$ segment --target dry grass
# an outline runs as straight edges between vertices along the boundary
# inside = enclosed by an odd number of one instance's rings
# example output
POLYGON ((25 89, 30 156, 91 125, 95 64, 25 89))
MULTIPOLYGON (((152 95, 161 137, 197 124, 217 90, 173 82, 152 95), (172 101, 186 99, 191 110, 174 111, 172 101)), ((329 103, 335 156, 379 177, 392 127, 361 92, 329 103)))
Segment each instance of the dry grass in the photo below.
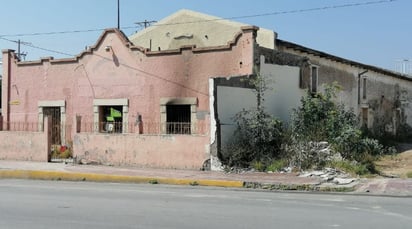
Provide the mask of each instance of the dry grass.
POLYGON ((377 169, 383 173, 383 174, 390 175, 394 175, 398 176, 402 178, 408 178, 412 172, 412 150, 410 150, 395 155, 391 155, 385 156, 378 161, 376 163, 377 169))

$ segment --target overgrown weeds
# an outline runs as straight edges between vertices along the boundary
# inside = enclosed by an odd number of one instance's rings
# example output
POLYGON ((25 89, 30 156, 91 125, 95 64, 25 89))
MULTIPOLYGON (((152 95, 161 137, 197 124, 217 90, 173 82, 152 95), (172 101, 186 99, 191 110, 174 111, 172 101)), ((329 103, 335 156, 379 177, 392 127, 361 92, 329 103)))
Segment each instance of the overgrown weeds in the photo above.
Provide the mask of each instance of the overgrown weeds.
POLYGON ((276 172, 280 171, 286 167, 288 166, 288 164, 287 160, 283 159, 275 159, 277 160, 265 161, 254 161, 252 162, 250 167, 254 169, 255 171, 264 172, 276 172))
POLYGON ((258 75, 254 78, 249 79, 249 84, 255 87, 254 91, 257 99, 257 108, 248 110, 244 109, 236 114, 233 118, 237 127, 234 133, 233 139, 229 143, 225 150, 229 152, 223 155, 229 155, 225 158, 222 158, 225 164, 232 167, 240 167, 244 168, 249 167, 255 167, 255 169, 259 171, 264 170, 267 165, 267 162, 273 159, 279 158, 280 149, 283 137, 283 125, 281 121, 267 113, 263 105, 265 92, 268 88, 264 79, 258 75))
POLYGON ((357 163, 359 162, 353 161, 343 160, 341 161, 333 161, 329 162, 327 166, 330 167, 343 171, 354 176, 357 175, 365 175, 371 173, 367 166, 368 165, 357 163))
POLYGON ((309 93, 301 99, 301 105, 293 111, 290 126, 286 129, 279 120, 266 113, 263 106, 263 95, 266 88, 259 88, 259 85, 267 85, 261 83, 262 79, 258 75, 256 84, 257 108, 250 110, 243 110, 234 117, 237 127, 232 141, 226 149, 228 155, 223 161, 228 166, 247 168, 253 168, 258 171, 278 171, 283 167, 290 165, 303 169, 321 168, 328 166, 339 168, 353 174, 362 175, 377 172, 374 162, 377 157, 383 154, 393 153, 395 149, 390 147, 386 147, 377 140, 369 136, 361 129, 357 118, 353 110, 346 110, 343 104, 338 104, 334 100, 340 88, 336 83, 324 86, 324 93, 309 93))
POLYGON ((288 163, 286 159, 277 159, 279 160, 274 160, 270 163, 268 165, 266 168, 266 171, 276 172, 280 171, 289 165, 288 164, 288 163))

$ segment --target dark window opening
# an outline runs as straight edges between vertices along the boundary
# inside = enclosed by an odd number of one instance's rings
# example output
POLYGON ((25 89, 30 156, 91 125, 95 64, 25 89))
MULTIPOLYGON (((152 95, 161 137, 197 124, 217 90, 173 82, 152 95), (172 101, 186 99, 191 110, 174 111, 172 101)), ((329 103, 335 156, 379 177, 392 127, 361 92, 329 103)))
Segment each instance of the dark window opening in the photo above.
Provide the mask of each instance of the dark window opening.
POLYGON ((100 106, 99 109, 99 132, 110 133, 122 133, 122 124, 123 120, 122 113, 123 107, 121 106, 100 106))
POLYGON ((299 88, 303 89, 304 87, 304 82, 303 84, 304 78, 303 80, 305 72, 303 66, 300 71, 299 78, 299 88))
POLYGON ((311 93, 315 93, 317 92, 318 76, 318 67, 314 66, 312 66, 311 69, 311 93))
POLYGON ((363 78, 363 99, 366 99, 367 97, 367 93, 366 88, 367 84, 366 86, 367 82, 367 79, 365 78, 363 78))
POLYGON ((189 105, 166 105, 166 126, 167 134, 191 134, 191 106, 189 105))

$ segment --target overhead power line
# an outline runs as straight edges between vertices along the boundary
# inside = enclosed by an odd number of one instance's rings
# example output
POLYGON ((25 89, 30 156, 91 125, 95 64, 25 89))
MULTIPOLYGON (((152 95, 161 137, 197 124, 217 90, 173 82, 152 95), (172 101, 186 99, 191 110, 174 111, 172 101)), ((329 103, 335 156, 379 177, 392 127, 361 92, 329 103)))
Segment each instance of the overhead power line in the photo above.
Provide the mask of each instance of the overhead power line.
POLYGON ((20 43, 22 45, 33 48, 49 52, 72 57, 76 55, 66 53, 64 52, 54 50, 40 47, 38 46, 33 45, 32 43, 26 42, 21 42, 18 40, 13 40, 2 37, 0 37, 1 40, 4 40, 10 42, 19 44, 20 43))
POLYGON ((66 53, 64 52, 54 50, 40 47, 38 46, 36 46, 32 44, 30 44, 26 45, 26 46, 37 49, 45 51, 54 53, 63 55, 67 56, 71 56, 72 57, 76 55, 66 53))
MULTIPOLYGON (((107 28, 100 28, 95 29, 77 30, 60 31, 48 32, 24 33, 16 34, 6 34, 0 35, 0 39, 2 37, 13 37, 32 36, 49 35, 68 34, 76 33, 95 32, 103 31, 107 28)), ((126 29, 137 28, 137 26, 130 26, 126 27, 122 27, 121 29, 126 29)))
POLYGON ((171 25, 186 24, 201 23, 214 21, 229 20, 237 19, 250 18, 258 17, 273 16, 287 14, 293 14, 309 12, 316 11, 322 11, 341 8, 357 7, 361 6, 372 5, 387 3, 398 1, 399 0, 380 0, 376 1, 372 1, 357 3, 352 3, 339 5, 335 5, 319 7, 303 9, 293 10, 284 11, 280 11, 268 13, 256 14, 252 15, 238 16, 222 18, 211 19, 207 20, 199 20, 187 22, 168 23, 160 24, 155 24, 152 26, 166 26, 171 25))
MULTIPOLYGON (((174 81, 162 76, 148 72, 144 70, 137 68, 126 63, 119 62, 119 65, 139 72, 143 73, 145 77, 152 77, 169 83, 174 84, 186 89, 197 92, 198 93, 203 95, 208 96, 208 92, 203 92, 194 88, 190 87, 179 82, 174 81)), ((39 47, 27 42, 25 42, 21 44, 27 46, 34 48, 42 50, 59 54, 74 57, 75 55, 70 54, 59 51, 39 47)), ((100 55, 97 53, 93 53, 93 55, 98 57, 109 61, 113 61, 113 59, 100 55)), ((0 37, 0 39, 15 43, 19 42, 18 41, 12 40, 5 38, 0 37)), ((0 62, 1 64, 1 59, 0 62)))
MULTIPOLYGON (((398 1, 399 0, 381 0, 379 1, 373 1, 358 3, 339 5, 320 7, 307 9, 284 11, 261 14, 242 16, 223 18, 208 20, 201 20, 190 22, 177 23, 163 24, 156 24, 152 26, 163 26, 179 24, 184 24, 199 23, 213 21, 247 18, 268 16, 285 14, 300 13, 314 11, 342 8, 369 5, 386 3, 398 1)), ((88 30, 80 30, 64 31, 56 32, 34 33, 24 34, 4 35, 0 35, 0 39, 3 40, 15 43, 18 43, 19 41, 8 39, 4 37, 25 36, 32 36, 45 35, 62 34, 73 33, 90 32, 101 31, 105 29, 90 29, 88 30)), ((145 74, 150 77, 154 77, 186 88, 190 90, 197 90, 178 83, 165 78, 128 65, 128 64, 121 63, 119 64, 125 67, 130 68, 145 74)), ((27 42, 21 43, 21 44, 29 47, 49 52, 67 56, 74 57, 75 55, 51 49, 39 47, 27 42)), ((136 28, 136 26, 130 26, 128 27, 122 27, 122 29, 136 28)), ((93 54, 103 58, 108 59, 95 53, 93 54)), ((208 94, 203 92, 198 91, 198 92, 204 95, 208 94)))
POLYGON ((257 17, 270 16, 286 14, 291 14, 308 12, 315 11, 321 11, 334 9, 343 8, 356 7, 369 5, 373 5, 387 3, 398 1, 399 0, 380 0, 376 1, 372 1, 356 3, 351 3, 339 5, 335 5, 319 7, 311 8, 296 10, 281 11, 277 12, 269 13, 258 14, 254 15, 233 17, 227 18, 225 19, 237 19, 246 18, 257 17))
MULTIPOLYGON (((250 15, 237 16, 224 18, 220 18, 207 20, 199 20, 186 22, 174 23, 153 24, 153 26, 165 26, 183 24, 188 24, 201 23, 215 21, 229 20, 238 19, 259 17, 272 16, 288 14, 293 14, 309 12, 318 11, 322 11, 335 9, 342 8, 357 7, 364 6, 381 4, 394 2, 399 0, 378 0, 374 1, 370 1, 357 3, 352 3, 337 5, 310 8, 293 10, 281 11, 266 13, 250 15)), ((0 37, 16 37, 29 36, 52 35, 77 33, 95 32, 105 30, 105 28, 95 28, 97 29, 75 30, 62 31, 46 32, 26 33, 14 34, 0 34, 0 37)), ((129 29, 136 28, 139 26, 133 26, 121 27, 121 29, 129 29)))

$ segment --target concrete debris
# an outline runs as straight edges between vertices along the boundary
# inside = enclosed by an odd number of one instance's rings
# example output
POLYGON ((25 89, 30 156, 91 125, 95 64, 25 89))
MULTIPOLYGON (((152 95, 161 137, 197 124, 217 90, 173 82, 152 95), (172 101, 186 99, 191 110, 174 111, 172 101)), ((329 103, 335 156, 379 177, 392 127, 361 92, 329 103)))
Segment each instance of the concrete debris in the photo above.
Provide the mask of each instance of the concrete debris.
POLYGON ((292 167, 286 167, 282 169, 278 172, 283 173, 291 173, 292 171, 292 167))
POLYGON ((350 177, 350 175, 335 169, 331 168, 326 168, 321 171, 307 171, 303 172, 298 176, 301 177, 313 177, 317 178, 323 183, 332 183, 338 185, 345 185, 350 184, 356 181, 358 179, 350 177))
POLYGON ((333 179, 333 183, 340 185, 344 185, 349 184, 355 181, 355 179, 351 178, 336 178, 336 177, 333 179))
POLYGON ((84 165, 100 165, 100 163, 98 161, 90 160, 82 158, 82 159, 79 160, 78 163, 84 165))

